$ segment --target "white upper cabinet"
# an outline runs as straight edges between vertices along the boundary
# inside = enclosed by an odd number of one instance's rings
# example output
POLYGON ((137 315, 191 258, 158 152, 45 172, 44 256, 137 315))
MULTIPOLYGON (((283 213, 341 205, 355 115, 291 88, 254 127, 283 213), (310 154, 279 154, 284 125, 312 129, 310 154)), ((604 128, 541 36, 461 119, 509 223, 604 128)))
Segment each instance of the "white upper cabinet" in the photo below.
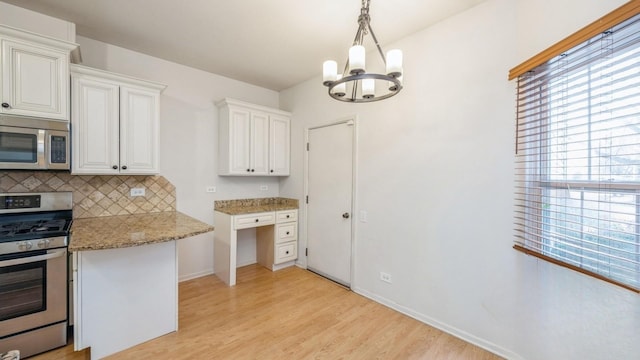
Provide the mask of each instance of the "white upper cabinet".
POLYGON ((269 114, 260 112, 251 112, 251 139, 250 143, 251 173, 253 175, 269 175, 269 138, 270 118, 269 114))
POLYGON ((0 94, 1 102, 0 113, 6 114, 39 117, 64 121, 69 121, 69 65, 71 51, 77 49, 77 44, 70 43, 0 25, 0 54, 2 61, 0 72, 0 94))
POLYGON ((258 176, 288 176, 290 159, 290 113, 279 110, 230 99, 225 99, 216 104, 220 108, 219 117, 219 175, 258 176))
POLYGON ((115 174, 142 175, 159 173, 159 111, 160 93, 164 89, 164 85, 76 65, 72 65, 71 75, 72 83, 72 101, 71 126, 73 150, 71 172, 77 174, 115 174))
POLYGON ((287 117, 276 115, 272 115, 270 121, 269 139, 270 147, 270 163, 269 167, 270 175, 281 176, 290 174, 290 119, 287 117))
POLYGON ((120 161, 121 173, 134 174, 159 174, 159 113, 160 91, 156 89, 148 89, 122 85, 120 89, 120 161))

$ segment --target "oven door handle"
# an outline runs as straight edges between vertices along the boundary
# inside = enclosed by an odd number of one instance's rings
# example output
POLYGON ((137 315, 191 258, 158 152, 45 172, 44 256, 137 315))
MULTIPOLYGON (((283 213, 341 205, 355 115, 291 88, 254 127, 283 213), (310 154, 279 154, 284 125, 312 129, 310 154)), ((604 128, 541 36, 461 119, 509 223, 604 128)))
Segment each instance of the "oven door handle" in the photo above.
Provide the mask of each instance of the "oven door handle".
POLYGON ((40 261, 49 260, 63 256, 66 252, 65 248, 60 250, 53 250, 50 253, 42 255, 21 258, 8 260, 0 261, 0 268, 5 267, 18 265, 36 262, 40 261))

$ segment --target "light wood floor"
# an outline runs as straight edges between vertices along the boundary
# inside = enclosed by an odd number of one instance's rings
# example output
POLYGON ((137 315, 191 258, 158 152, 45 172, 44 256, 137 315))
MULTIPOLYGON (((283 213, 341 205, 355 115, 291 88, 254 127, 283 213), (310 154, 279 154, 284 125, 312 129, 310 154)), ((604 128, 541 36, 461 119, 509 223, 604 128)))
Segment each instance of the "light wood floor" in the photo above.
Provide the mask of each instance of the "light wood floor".
MULTIPOLYGON (((501 359, 499 357, 347 290, 310 272, 294 267, 272 272, 255 264, 238 269, 236 286, 230 289, 212 275, 180 283, 179 288, 179 331, 150 341, 109 357, 113 359, 501 359)), ((32 358, 39 360, 49 359, 64 360, 84 360, 89 358, 87 351, 74 353, 72 345, 32 358)))

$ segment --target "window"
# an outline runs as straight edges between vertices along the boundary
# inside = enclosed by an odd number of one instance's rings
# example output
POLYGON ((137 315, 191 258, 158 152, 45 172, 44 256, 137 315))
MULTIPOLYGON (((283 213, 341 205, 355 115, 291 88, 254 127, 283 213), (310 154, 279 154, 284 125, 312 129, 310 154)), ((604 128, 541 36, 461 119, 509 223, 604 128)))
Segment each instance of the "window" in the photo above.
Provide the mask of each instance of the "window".
POLYGON ((516 164, 516 249, 626 287, 636 291, 640 290, 640 15, 635 15, 548 60, 518 76, 516 164))

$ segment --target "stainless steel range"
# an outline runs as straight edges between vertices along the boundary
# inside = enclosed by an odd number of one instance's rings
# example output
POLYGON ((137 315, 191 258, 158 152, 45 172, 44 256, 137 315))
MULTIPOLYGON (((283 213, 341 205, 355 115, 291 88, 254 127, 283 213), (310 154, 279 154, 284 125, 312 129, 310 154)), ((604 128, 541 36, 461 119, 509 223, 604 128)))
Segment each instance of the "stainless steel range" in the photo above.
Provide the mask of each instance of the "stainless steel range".
POLYGON ((20 350, 21 358, 66 345, 67 341, 67 304, 68 300, 67 281, 67 248, 69 231, 72 221, 72 192, 51 192, 49 193, 0 193, 0 353, 12 350, 20 350))

